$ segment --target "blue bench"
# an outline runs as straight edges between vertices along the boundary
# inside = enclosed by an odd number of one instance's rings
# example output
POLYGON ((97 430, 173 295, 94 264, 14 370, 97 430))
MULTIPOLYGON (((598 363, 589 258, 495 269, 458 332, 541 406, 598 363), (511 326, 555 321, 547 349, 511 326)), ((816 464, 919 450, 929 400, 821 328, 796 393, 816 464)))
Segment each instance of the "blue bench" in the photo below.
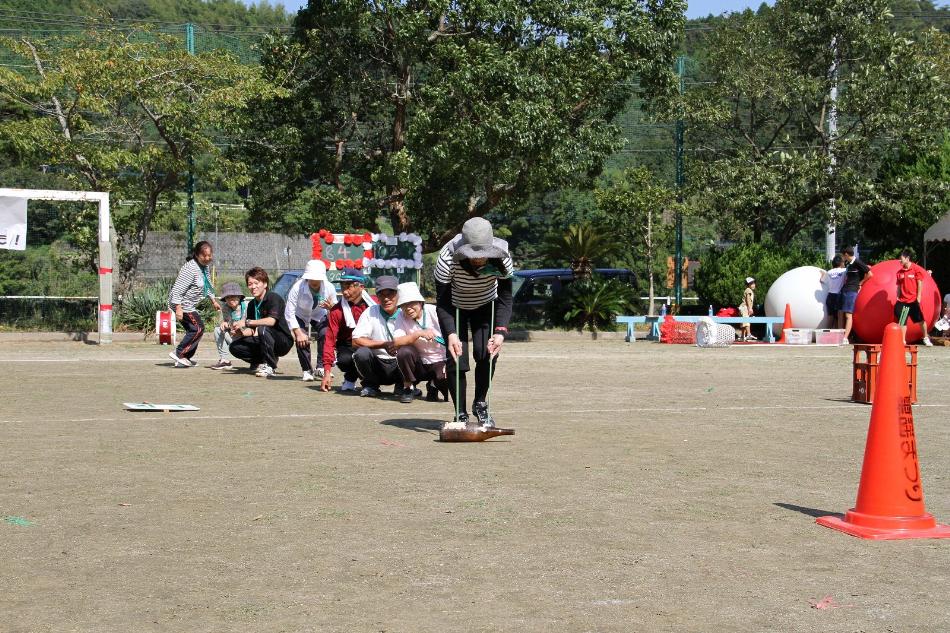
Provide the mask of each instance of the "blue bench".
MULTIPOLYGON (((757 324, 764 324, 766 328, 766 341, 773 344, 775 340, 772 327, 776 324, 780 326, 784 323, 784 317, 753 316, 749 317, 730 317, 678 316, 673 316, 675 322, 683 322, 696 323, 705 318, 711 318, 715 323, 728 324, 740 324, 744 323, 757 324)), ((665 317, 657 316, 616 316, 616 322, 626 324, 626 331, 625 342, 635 342, 634 326, 637 324, 650 323, 651 327, 650 333, 647 338, 653 340, 658 340, 660 336, 659 327, 665 317)))

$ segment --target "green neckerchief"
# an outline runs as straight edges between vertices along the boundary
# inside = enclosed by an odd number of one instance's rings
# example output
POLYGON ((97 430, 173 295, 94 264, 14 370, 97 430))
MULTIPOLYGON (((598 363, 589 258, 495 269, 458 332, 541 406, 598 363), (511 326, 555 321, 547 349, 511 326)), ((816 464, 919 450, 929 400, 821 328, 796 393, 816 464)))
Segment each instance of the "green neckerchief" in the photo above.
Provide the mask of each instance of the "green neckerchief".
POLYGON ((214 289, 212 285, 208 276, 206 267, 199 265, 199 269, 202 273, 204 290, 205 295, 214 295, 214 289))
POLYGON ((400 307, 390 316, 386 316, 381 306, 379 308, 379 313, 380 317, 383 322, 383 327, 390 343, 394 340, 392 332, 389 327, 389 323, 394 322, 401 312, 400 307))
MULTIPOLYGON (((427 329, 427 314, 425 308, 425 304, 423 304, 422 312, 423 316, 422 323, 419 323, 419 320, 414 322, 423 330, 427 329)), ((435 338, 436 342, 442 345, 446 345, 445 340, 441 337, 437 335, 435 338)))
POLYGON ((254 308, 255 320, 260 320, 260 305, 261 301, 255 298, 254 301, 251 302, 254 308))

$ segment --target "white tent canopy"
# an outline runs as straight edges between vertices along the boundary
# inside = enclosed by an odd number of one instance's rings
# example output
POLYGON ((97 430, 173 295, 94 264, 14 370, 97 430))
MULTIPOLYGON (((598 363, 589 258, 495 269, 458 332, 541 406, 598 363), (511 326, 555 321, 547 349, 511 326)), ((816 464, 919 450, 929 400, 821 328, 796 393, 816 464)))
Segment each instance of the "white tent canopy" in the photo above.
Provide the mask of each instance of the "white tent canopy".
POLYGON ((927 255, 929 250, 928 246, 930 242, 935 242, 950 241, 950 213, 940 219, 925 232, 924 237, 924 265, 926 266, 927 255))

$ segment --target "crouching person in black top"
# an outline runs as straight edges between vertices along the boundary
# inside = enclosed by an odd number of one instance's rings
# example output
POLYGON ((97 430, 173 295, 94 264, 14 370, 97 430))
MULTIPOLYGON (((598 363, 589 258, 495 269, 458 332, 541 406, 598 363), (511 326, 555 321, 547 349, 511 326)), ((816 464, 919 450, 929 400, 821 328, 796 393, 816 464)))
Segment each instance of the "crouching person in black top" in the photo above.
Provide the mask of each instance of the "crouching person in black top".
POLYGON ((466 377, 469 369, 468 352, 469 330, 472 336, 475 365, 475 383, 472 411, 481 426, 488 428, 495 427, 488 411, 487 397, 498 354, 504 342, 512 310, 512 284, 513 266, 506 242, 493 236, 491 224, 485 218, 475 217, 465 222, 461 233, 441 249, 436 267, 437 311, 440 325, 447 342, 447 378, 450 392, 459 412, 455 424, 468 424, 469 418, 466 406, 466 377), (455 375, 457 362, 461 375, 457 390, 455 375))
POLYGON ((269 290, 269 278, 266 272, 258 266, 248 270, 245 276, 248 288, 253 298, 247 307, 245 319, 232 324, 233 334, 238 337, 229 345, 230 355, 249 363, 259 377, 270 377, 274 375, 279 357, 287 354, 294 344, 289 328, 283 317, 285 302, 280 296, 269 290))

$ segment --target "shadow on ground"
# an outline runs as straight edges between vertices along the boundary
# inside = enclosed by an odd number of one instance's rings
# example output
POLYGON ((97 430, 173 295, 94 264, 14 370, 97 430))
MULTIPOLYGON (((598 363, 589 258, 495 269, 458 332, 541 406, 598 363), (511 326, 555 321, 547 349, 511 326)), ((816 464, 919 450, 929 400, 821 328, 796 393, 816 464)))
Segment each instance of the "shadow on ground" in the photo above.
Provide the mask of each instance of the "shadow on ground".
POLYGON ((433 419, 407 418, 398 418, 394 419, 381 420, 380 424, 420 432, 437 432, 442 428, 443 420, 433 419))
POLYGON ((833 516, 841 518, 844 516, 842 513, 825 510, 806 507, 788 503, 776 502, 775 505, 781 508, 801 513, 816 518, 824 516, 833 516))

